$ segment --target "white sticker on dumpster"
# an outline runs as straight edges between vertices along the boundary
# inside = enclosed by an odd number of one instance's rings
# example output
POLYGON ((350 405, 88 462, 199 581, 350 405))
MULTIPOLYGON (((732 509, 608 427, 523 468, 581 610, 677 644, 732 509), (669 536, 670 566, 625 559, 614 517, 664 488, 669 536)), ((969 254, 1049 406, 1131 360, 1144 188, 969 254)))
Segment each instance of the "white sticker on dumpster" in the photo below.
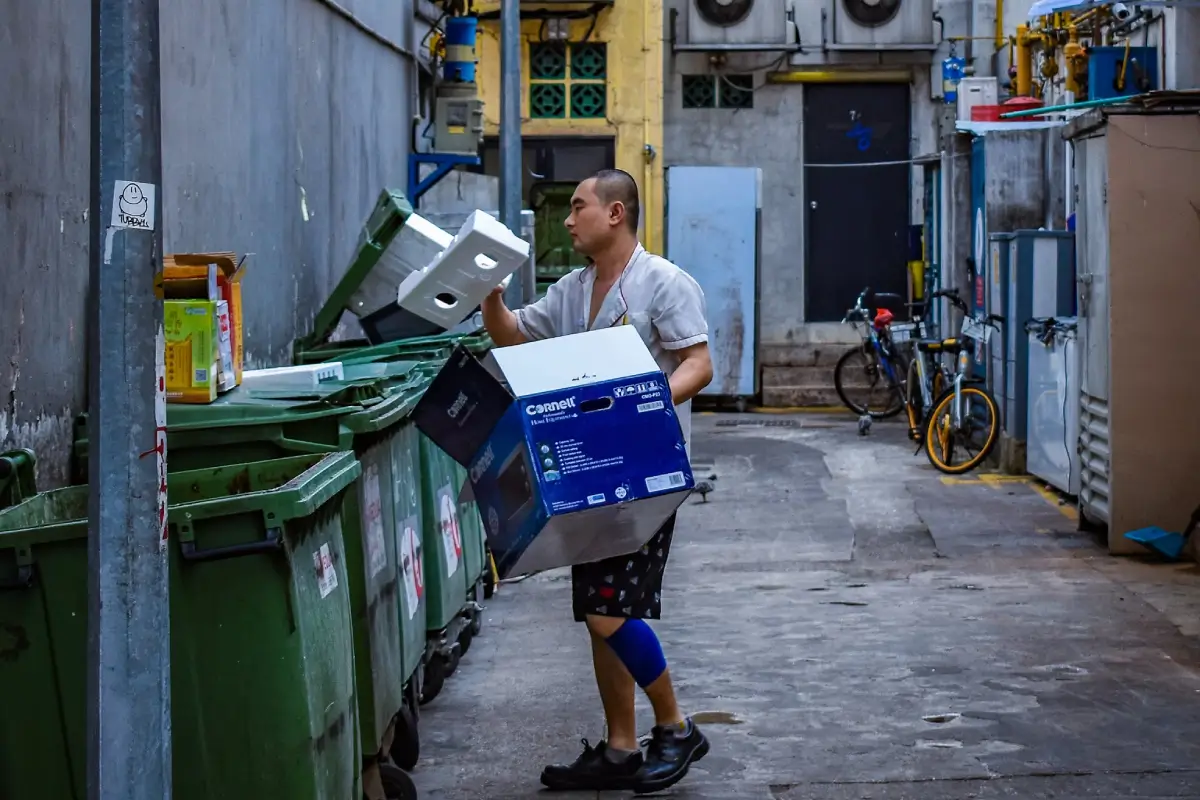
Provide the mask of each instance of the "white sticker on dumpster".
POLYGON ((155 229, 156 197, 156 188, 154 184, 115 180, 110 227, 116 229, 133 229, 151 231, 155 229))
POLYGON ((338 585, 338 580, 328 544, 322 544, 319 550, 313 554, 314 567, 317 575, 318 585, 321 598, 326 598, 338 585))
POLYGON ((363 519, 366 536, 366 542, 370 579, 374 578, 387 566, 387 557, 384 533, 380 483, 378 466, 372 463, 365 468, 363 474, 363 519))
POLYGON ((441 490, 440 515, 440 525, 446 561, 446 577, 452 576, 457 571, 462 553, 462 547, 456 503, 451 487, 447 486, 441 490))
POLYGON ((408 618, 412 619, 416 614, 423 591, 422 581, 419 538, 415 529, 411 524, 405 524, 400 537, 400 562, 403 573, 403 580, 408 618))

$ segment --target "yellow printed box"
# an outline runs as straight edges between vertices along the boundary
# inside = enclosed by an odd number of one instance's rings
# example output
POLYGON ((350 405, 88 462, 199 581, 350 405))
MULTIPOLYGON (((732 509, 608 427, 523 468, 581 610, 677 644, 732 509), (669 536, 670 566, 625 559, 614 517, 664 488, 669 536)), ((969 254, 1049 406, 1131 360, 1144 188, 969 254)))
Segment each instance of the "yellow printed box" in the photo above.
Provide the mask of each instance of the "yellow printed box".
POLYGON ((238 258, 234 252, 213 252, 209 253, 178 253, 165 255, 163 278, 167 299, 198 299, 223 300, 227 302, 230 330, 230 341, 236 385, 240 385, 244 366, 244 326, 241 283, 246 271, 246 254, 238 258))
POLYGON ((164 304, 165 359, 167 401, 173 403, 207 404, 215 401, 218 391, 217 302, 205 300, 166 300, 164 304))

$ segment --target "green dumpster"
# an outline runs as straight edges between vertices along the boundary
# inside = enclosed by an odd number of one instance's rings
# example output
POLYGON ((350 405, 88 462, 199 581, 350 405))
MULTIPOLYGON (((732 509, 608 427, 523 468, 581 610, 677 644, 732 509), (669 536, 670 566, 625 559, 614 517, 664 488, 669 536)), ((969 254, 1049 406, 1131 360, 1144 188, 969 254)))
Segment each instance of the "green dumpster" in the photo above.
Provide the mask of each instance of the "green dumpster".
MULTIPOLYGON (((424 529, 424 573, 427 609, 427 633, 430 644, 424 677, 421 701, 428 703, 440 692, 446 678, 455 672, 462 653, 461 637, 471 635, 471 620, 463 616, 464 602, 471 592, 464 552, 459 495, 462 482, 459 465, 423 435, 419 433, 423 515, 426 521, 424 529)), ((479 613, 473 602, 469 609, 479 613)))
MULTIPOLYGON (((343 501, 346 524, 345 553, 351 608, 359 706, 359 739, 364 756, 373 761, 389 737, 393 745, 389 753, 400 766, 411 770, 419 756, 418 709, 426 647, 425 607, 421 588, 420 498, 417 433, 407 418, 425 385, 423 377, 411 377, 416 363, 392 363, 359 369, 359 380, 328 384, 309 390, 259 388, 253 391, 235 390, 208 405, 168 406, 168 467, 169 471, 215 467, 305 453, 356 451, 364 476, 343 501)), ((86 450, 86 442, 77 442, 77 451, 86 450)))
MULTIPOLYGON (((343 538, 342 497, 360 475, 354 455, 341 453, 243 464, 172 474, 168 479, 170 536, 172 697, 174 798, 193 800, 281 797, 344 800, 361 796, 353 654, 343 538)), ((78 486, 37 495, 0 513, 0 590, 0 646, 0 685, 9 688, 0 717, 0 798, 83 800, 85 794, 88 579, 87 486, 78 486)))

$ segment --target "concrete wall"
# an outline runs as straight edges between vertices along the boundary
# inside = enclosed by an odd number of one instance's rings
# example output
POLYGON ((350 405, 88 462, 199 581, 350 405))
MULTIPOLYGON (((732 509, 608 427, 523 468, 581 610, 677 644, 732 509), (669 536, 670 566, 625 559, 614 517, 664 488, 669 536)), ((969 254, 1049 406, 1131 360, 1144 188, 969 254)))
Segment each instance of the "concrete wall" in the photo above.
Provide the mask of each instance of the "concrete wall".
MULTIPOLYGON (((287 363, 291 341, 303 332, 350 259, 359 228, 383 186, 405 186, 415 68, 414 61, 376 41, 318 0, 260 0, 256 2, 163 0, 161 12, 164 249, 170 251, 217 249, 250 253, 245 288, 247 360, 250 367, 287 363)), ((86 407, 90 89, 90 4, 82 0, 48 0, 16 4, 6 18, 0 69, 8 77, 0 91, 0 130, 5 131, 0 183, 0 239, 6 253, 0 267, 0 448, 31 447, 38 453, 42 487, 66 482, 72 417, 86 407)), ((340 0, 363 23, 409 52, 414 48, 411 1, 340 0)))
MULTIPOLYGON (((663 14, 661 0, 622 1, 599 11, 594 21, 588 17, 572 19, 569 24, 570 42, 599 41, 607 44, 607 91, 605 119, 532 119, 529 108, 529 45, 546 34, 541 22, 535 19, 522 20, 522 136, 598 136, 615 138, 615 167, 628 171, 637 181, 642 194, 642 240, 649 249, 660 252, 663 240, 663 161, 659 154, 663 147, 662 116, 663 72, 663 28, 658 24, 663 14)), ((479 92, 485 103, 485 134, 498 135, 500 107, 499 0, 477 0, 473 6, 482 19, 477 42, 479 92)), ((587 8, 586 4, 570 4, 572 13, 587 8)))
MULTIPOLYGON (((803 51, 792 55, 773 53, 727 53, 720 69, 728 73, 754 73, 755 87, 753 109, 682 109, 682 75, 714 72, 707 53, 672 53, 667 45, 664 78, 664 165, 759 166, 763 171, 763 194, 760 305, 761 344, 766 347, 846 340, 853 333, 838 324, 804 324, 805 270, 803 156, 803 83, 767 84, 768 72, 828 66, 859 69, 912 70, 911 154, 936 152, 938 104, 931 99, 927 53, 837 53, 821 51, 820 8, 815 4, 796 9, 803 51)), ((913 168, 912 223, 923 222, 923 177, 920 168, 913 168)), ((671 9, 677 10, 676 35, 682 38, 686 29, 687 1, 669 0, 665 5, 669 33, 671 9)))

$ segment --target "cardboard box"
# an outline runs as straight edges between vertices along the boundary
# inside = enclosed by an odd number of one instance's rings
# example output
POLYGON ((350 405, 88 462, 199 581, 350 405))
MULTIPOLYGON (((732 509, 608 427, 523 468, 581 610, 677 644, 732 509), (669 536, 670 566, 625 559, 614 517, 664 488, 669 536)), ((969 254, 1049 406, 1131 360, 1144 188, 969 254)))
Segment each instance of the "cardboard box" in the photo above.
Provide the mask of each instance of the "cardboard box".
POLYGON ((634 552, 647 542, 694 488, 694 480, 666 378, 632 326, 615 327, 493 350, 481 362, 460 346, 430 385, 414 412, 415 423, 422 432, 469 471, 462 495, 476 499, 500 577, 583 563, 634 552))
POLYGON ((240 385, 244 368, 244 321, 241 282, 246 270, 245 265, 246 255, 239 258, 233 252, 212 252, 208 253, 183 253, 169 254, 164 257, 163 283, 165 298, 224 300, 228 305, 230 338, 235 384, 240 385), (205 285, 204 293, 182 294, 193 290, 202 281, 205 285), (215 290, 211 289, 210 276, 215 279, 215 290))
POLYGON ((209 300, 165 300, 164 305, 164 322, 167 401, 175 403, 211 403, 216 399, 218 391, 217 332, 217 303, 209 300))
POLYGON ((219 371, 218 378, 218 392, 223 393, 232 390, 238 385, 233 360, 231 341, 231 329, 230 316, 227 302, 222 300, 217 302, 217 344, 219 371))

